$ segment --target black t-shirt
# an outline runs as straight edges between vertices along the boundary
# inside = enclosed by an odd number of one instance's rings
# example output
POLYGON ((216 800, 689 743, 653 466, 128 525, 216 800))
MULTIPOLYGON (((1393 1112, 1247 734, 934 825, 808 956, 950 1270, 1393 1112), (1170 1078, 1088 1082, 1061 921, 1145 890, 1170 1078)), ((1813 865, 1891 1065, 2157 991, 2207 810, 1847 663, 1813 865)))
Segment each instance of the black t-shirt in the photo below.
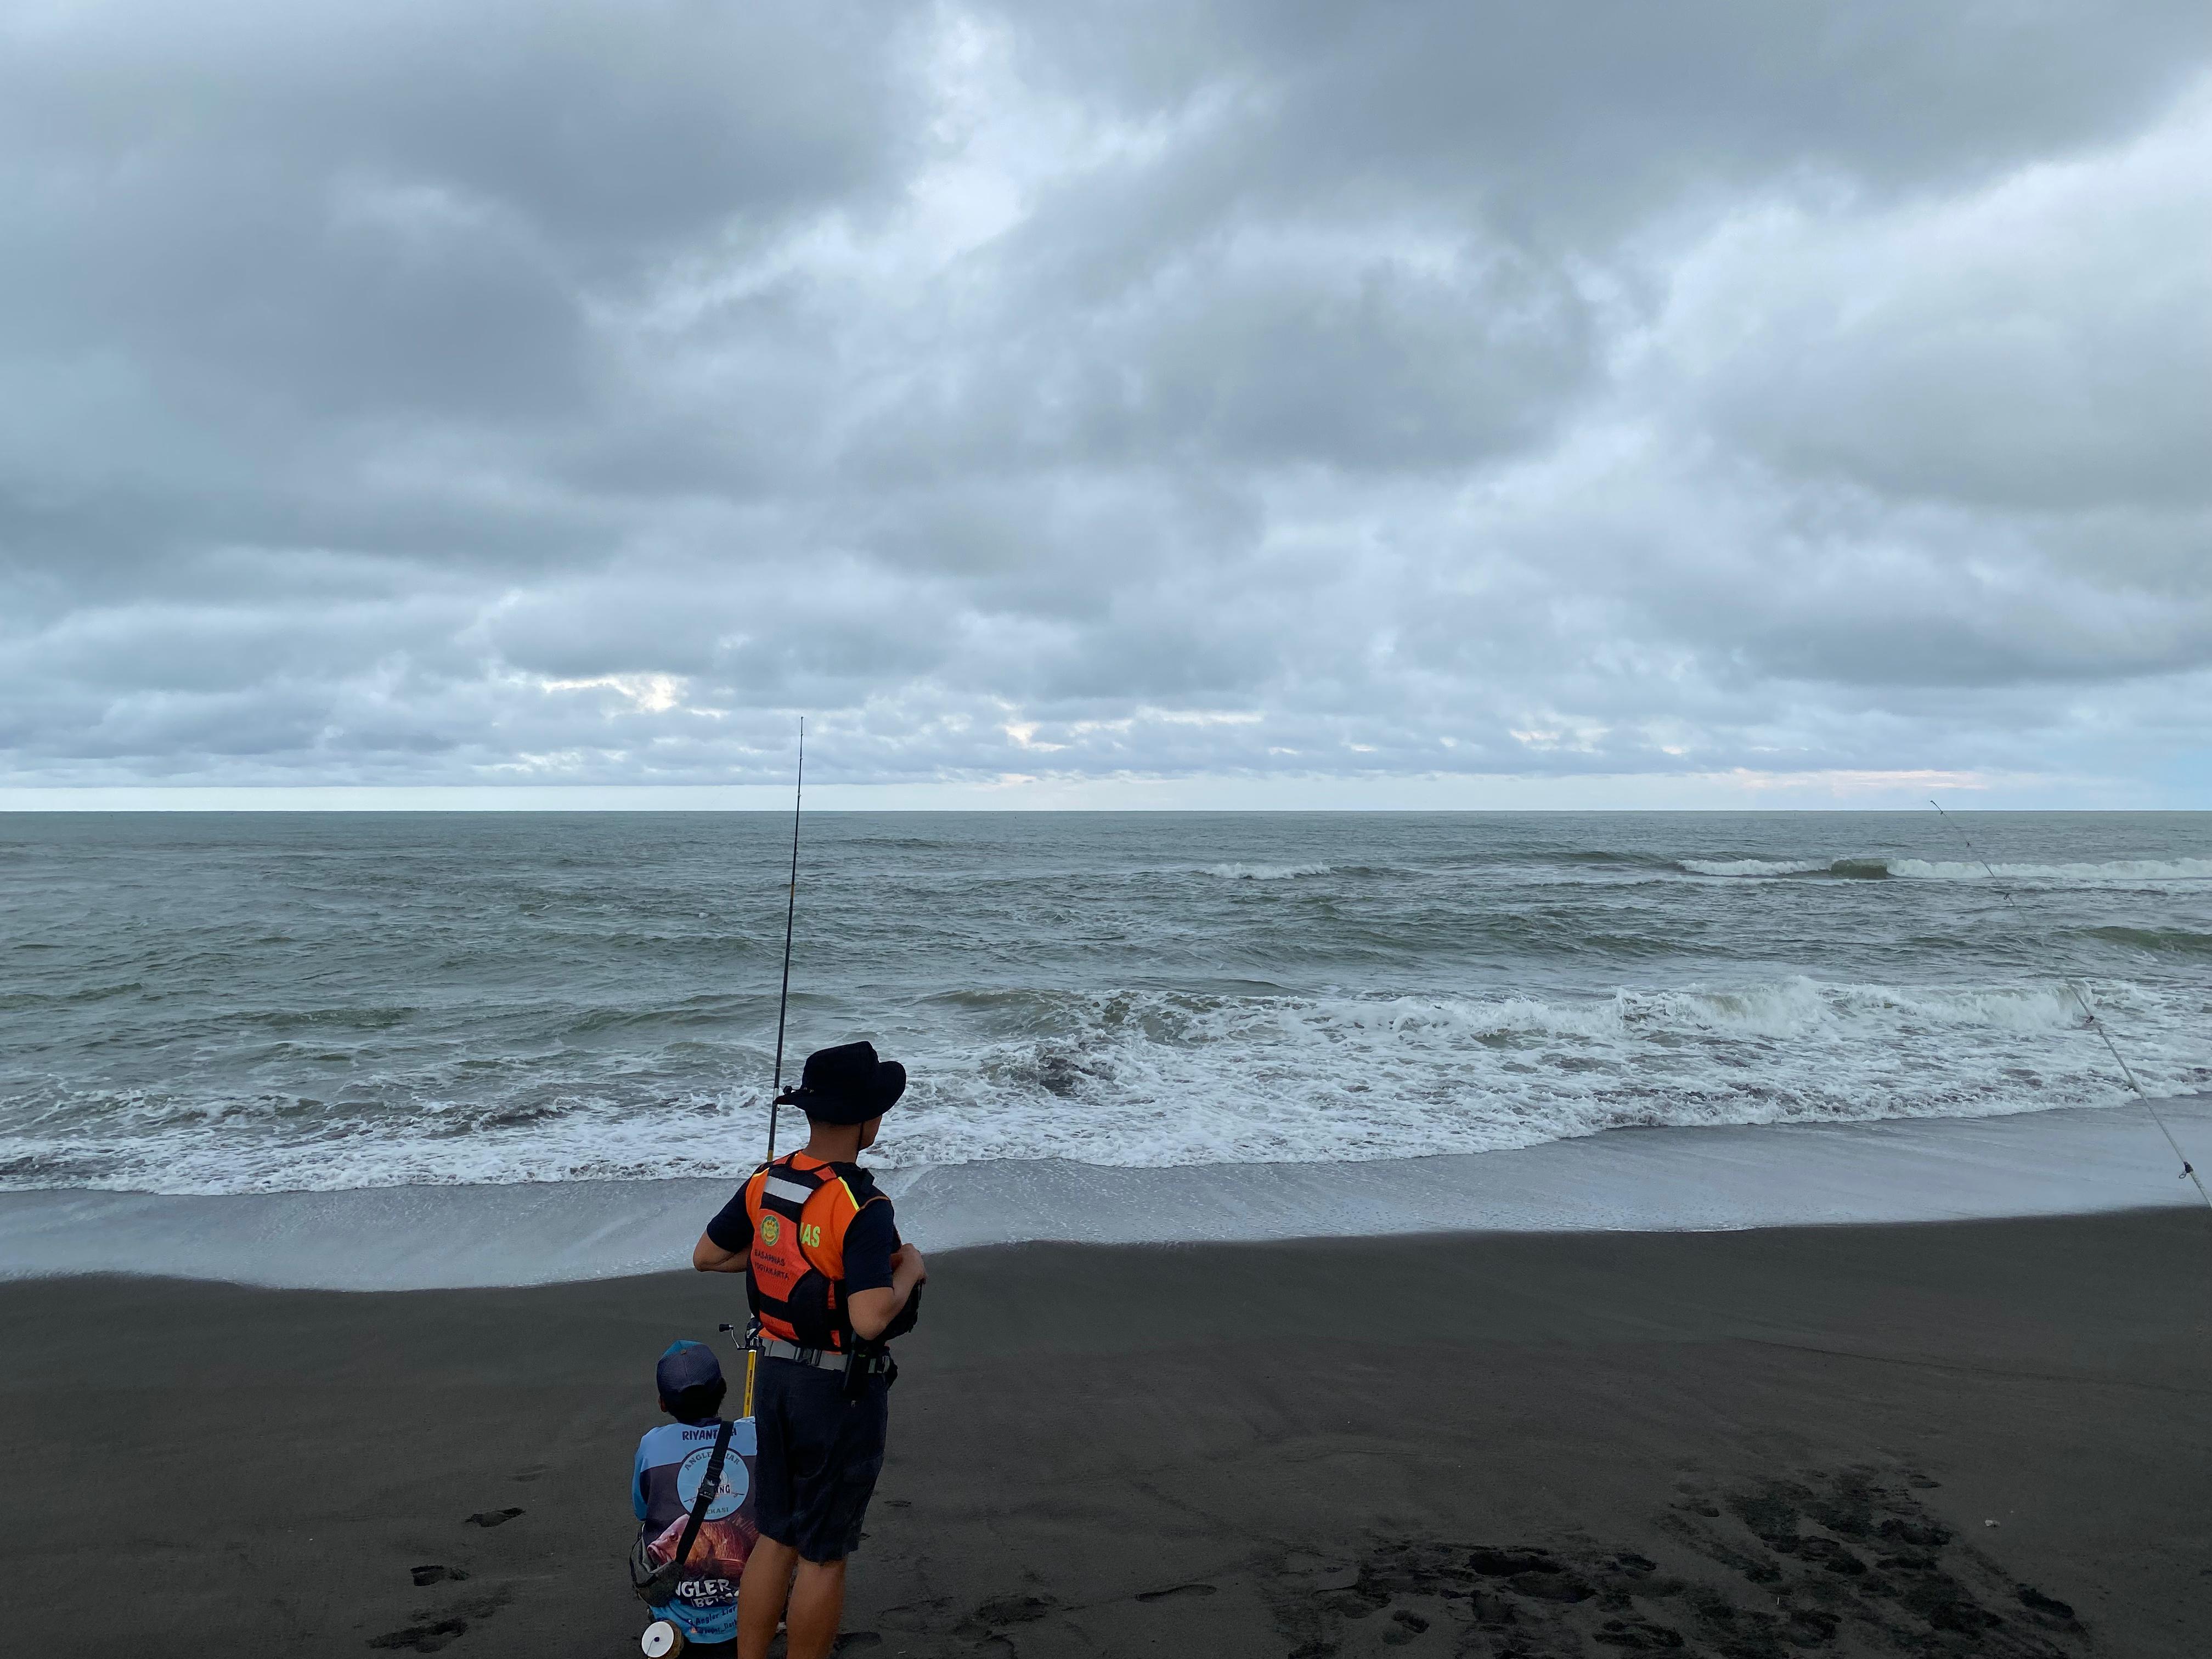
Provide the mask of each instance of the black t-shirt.
MULTIPOLYGON (((894 1280, 890 1258, 899 1246, 891 1200, 878 1195, 861 1206, 847 1226, 843 1244, 845 1294, 892 1286, 894 1280)), ((733 1252, 750 1249, 754 1230, 745 1202, 745 1185, 742 1183, 732 1197, 707 1224, 706 1235, 718 1248, 733 1252)))

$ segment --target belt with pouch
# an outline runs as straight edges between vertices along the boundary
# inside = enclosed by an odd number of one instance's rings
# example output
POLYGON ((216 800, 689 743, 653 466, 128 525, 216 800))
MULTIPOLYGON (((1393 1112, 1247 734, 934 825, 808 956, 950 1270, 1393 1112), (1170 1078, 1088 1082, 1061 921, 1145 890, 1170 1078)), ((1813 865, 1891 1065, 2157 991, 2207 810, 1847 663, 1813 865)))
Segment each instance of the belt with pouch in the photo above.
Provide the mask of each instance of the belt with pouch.
POLYGON ((870 1376, 890 1372, 894 1367, 889 1352, 867 1353, 805 1347, 764 1334, 757 1334, 750 1346, 764 1356, 848 1376, 870 1376))

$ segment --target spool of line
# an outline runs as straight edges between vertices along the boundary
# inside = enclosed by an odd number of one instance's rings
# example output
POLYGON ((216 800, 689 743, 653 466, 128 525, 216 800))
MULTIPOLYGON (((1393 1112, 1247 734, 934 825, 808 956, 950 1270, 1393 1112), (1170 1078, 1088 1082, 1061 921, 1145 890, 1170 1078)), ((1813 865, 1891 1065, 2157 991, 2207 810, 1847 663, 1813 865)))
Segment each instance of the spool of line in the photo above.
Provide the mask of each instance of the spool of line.
POLYGON ((671 1620, 657 1620, 648 1626, 640 1638, 640 1648, 646 1659, 672 1659, 681 1653, 684 1644, 683 1634, 671 1620))

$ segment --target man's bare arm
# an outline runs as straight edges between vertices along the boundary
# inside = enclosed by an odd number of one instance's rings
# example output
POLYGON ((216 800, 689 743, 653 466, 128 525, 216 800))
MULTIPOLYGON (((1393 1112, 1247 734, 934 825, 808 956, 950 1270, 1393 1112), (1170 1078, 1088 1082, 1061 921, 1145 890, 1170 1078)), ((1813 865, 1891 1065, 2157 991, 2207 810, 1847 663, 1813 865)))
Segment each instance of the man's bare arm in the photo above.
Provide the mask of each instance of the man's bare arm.
POLYGON ((736 1251, 725 1250, 703 1231, 694 1248, 691 1261, 695 1270, 704 1273, 742 1273, 749 1264, 750 1246, 736 1251))
POLYGON ((904 1308, 914 1290, 927 1279, 927 1267, 921 1252, 911 1245, 902 1245, 892 1255, 893 1285, 851 1292, 848 1303, 848 1316, 855 1334, 865 1340, 872 1340, 886 1329, 904 1308))

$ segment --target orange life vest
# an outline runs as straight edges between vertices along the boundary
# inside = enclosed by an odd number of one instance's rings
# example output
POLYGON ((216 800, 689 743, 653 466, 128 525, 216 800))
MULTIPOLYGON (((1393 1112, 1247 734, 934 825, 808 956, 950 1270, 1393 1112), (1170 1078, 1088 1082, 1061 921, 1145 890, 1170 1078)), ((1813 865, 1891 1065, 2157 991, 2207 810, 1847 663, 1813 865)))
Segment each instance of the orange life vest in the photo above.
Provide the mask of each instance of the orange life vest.
POLYGON ((757 1170, 745 1185, 745 1206, 754 1231, 747 1271, 748 1300, 763 1334, 803 1347, 848 1352, 854 1339, 846 1304, 843 1241, 853 1220, 867 1204, 884 1200, 867 1172, 858 1165, 828 1164, 796 1152, 757 1170))

